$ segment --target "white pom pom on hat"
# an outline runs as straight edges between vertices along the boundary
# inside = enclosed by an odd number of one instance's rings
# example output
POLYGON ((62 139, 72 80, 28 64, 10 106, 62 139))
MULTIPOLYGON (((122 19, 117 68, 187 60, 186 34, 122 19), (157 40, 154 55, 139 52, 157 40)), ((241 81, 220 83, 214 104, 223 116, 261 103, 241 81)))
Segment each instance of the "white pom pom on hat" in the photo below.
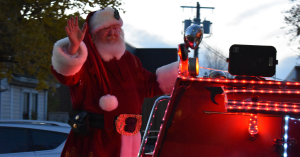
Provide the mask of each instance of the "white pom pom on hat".
POLYGON ((102 110, 110 112, 109 111, 115 110, 118 106, 118 102, 117 98, 113 95, 108 94, 103 96, 99 99, 99 105, 101 109, 102 107, 102 110))
POLYGON ((90 17, 89 24, 90 34, 94 34, 95 33, 101 29, 109 27, 109 26, 117 24, 121 26, 122 28, 123 22, 121 18, 117 19, 114 17, 115 10, 114 9, 110 7, 106 7, 105 9, 99 10, 95 12, 91 18, 90 17))

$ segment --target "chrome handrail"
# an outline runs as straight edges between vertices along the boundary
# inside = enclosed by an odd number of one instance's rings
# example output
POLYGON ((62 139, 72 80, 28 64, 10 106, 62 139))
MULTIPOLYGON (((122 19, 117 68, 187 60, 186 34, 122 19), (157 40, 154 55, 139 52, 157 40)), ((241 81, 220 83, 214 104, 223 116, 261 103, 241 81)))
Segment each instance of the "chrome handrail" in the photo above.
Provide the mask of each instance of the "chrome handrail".
POLYGON ((155 114, 156 108, 158 104, 162 101, 167 99, 170 100, 170 96, 162 96, 158 98, 157 98, 153 106, 148 120, 145 131, 143 137, 141 145, 139 150, 138 157, 142 157, 141 156, 143 152, 143 150, 145 143, 146 139, 149 133, 148 130, 150 130, 151 126, 150 125, 154 117, 153 115, 155 114))

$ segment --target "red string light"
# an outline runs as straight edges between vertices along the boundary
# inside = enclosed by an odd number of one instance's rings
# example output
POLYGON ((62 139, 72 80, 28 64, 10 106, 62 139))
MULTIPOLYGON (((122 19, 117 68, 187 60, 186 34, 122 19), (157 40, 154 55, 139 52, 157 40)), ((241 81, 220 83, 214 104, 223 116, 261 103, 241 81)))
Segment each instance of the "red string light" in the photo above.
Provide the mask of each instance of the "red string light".
POLYGON ((272 102, 268 101, 266 102, 262 101, 258 102, 246 101, 239 101, 227 100, 227 102, 225 103, 227 107, 227 111, 232 112, 230 111, 239 112, 253 112, 254 109, 255 113, 270 111, 270 112, 273 111, 285 113, 290 112, 297 113, 300 108, 300 103, 296 103, 278 102, 272 102))
POLYGON ((232 90, 226 90, 226 93, 251 93, 249 92, 256 93, 269 93, 276 94, 274 93, 285 94, 300 94, 300 91, 299 93, 298 89, 292 90, 294 89, 288 90, 276 90, 278 89, 270 90, 256 90, 250 89, 252 90, 247 89, 249 90, 241 89, 236 89, 232 90))
POLYGON ((248 130, 249 134, 251 134, 253 136, 257 134, 258 132, 258 125, 257 120, 258 122, 257 115, 258 114, 251 114, 250 117, 249 126, 248 130))
MULTIPOLYGON (((299 82, 286 82, 265 80, 263 81, 245 80, 229 79, 225 79, 209 78, 195 78, 189 77, 179 76, 177 77, 181 78, 185 80, 198 81, 208 81, 212 82, 229 83, 239 83, 246 84, 244 83, 261 84, 278 85, 282 85, 280 84, 287 85, 294 85, 299 86, 300 84, 299 82)), ((221 71, 223 70, 219 70, 217 71, 221 71)))
MULTIPOLYGON (((161 123, 159 131, 155 145, 155 149, 153 150, 153 154, 154 154, 157 147, 157 143, 162 130, 163 123, 162 125, 161 123)), ((162 120, 164 121, 167 114, 166 114, 168 110, 170 103, 170 101, 169 101, 166 108, 164 116, 162 120)), ((145 146, 147 142, 145 142, 145 144, 143 148, 144 151, 145 147, 145 146)), ((173 89, 174 91, 174 88, 173 89)), ((172 95, 171 96, 172 98, 172 95)), ((151 123, 152 125, 152 122, 151 123)))

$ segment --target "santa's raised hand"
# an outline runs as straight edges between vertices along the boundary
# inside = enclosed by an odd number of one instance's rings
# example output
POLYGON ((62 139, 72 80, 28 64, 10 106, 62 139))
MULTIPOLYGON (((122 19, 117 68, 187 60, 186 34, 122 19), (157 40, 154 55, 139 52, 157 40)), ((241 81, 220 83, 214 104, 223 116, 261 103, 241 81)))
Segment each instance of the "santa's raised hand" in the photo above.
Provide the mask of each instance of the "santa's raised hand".
POLYGON ((76 16, 74 21, 73 17, 72 17, 68 20, 67 21, 67 26, 65 28, 67 34, 69 39, 70 43, 68 46, 67 51, 70 55, 74 55, 78 49, 81 42, 84 38, 87 27, 85 22, 83 26, 81 31, 80 27, 79 29, 78 22, 78 17, 76 16))

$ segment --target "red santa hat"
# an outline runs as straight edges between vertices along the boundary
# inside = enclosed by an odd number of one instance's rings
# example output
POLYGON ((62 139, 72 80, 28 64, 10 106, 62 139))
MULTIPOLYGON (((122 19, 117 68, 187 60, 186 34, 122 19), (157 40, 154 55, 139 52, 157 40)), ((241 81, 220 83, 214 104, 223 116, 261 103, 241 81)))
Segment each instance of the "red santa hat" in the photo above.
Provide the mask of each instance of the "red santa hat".
POLYGON ((96 11, 90 19, 89 22, 89 32, 90 34, 94 34, 95 33, 101 29, 111 26, 116 24, 121 26, 122 28, 123 22, 123 21, 119 15, 118 10, 114 9, 110 7, 105 7, 107 8, 96 11))
POLYGON ((89 33, 85 33, 84 44, 85 42, 89 53, 88 58, 89 62, 91 62, 96 71, 96 75, 100 81, 100 86, 97 88, 100 88, 104 90, 99 92, 103 94, 99 101, 99 105, 101 109, 108 112, 113 110, 117 108, 118 106, 118 101, 116 97, 112 95, 110 95, 111 91, 108 77, 105 69, 98 53, 91 39, 91 36, 101 29, 108 27, 112 25, 118 25, 122 28, 123 22, 119 14, 118 10, 114 9, 110 7, 106 7, 105 9, 102 9, 95 12, 90 13, 87 18, 86 21, 88 23, 87 30, 89 33))

